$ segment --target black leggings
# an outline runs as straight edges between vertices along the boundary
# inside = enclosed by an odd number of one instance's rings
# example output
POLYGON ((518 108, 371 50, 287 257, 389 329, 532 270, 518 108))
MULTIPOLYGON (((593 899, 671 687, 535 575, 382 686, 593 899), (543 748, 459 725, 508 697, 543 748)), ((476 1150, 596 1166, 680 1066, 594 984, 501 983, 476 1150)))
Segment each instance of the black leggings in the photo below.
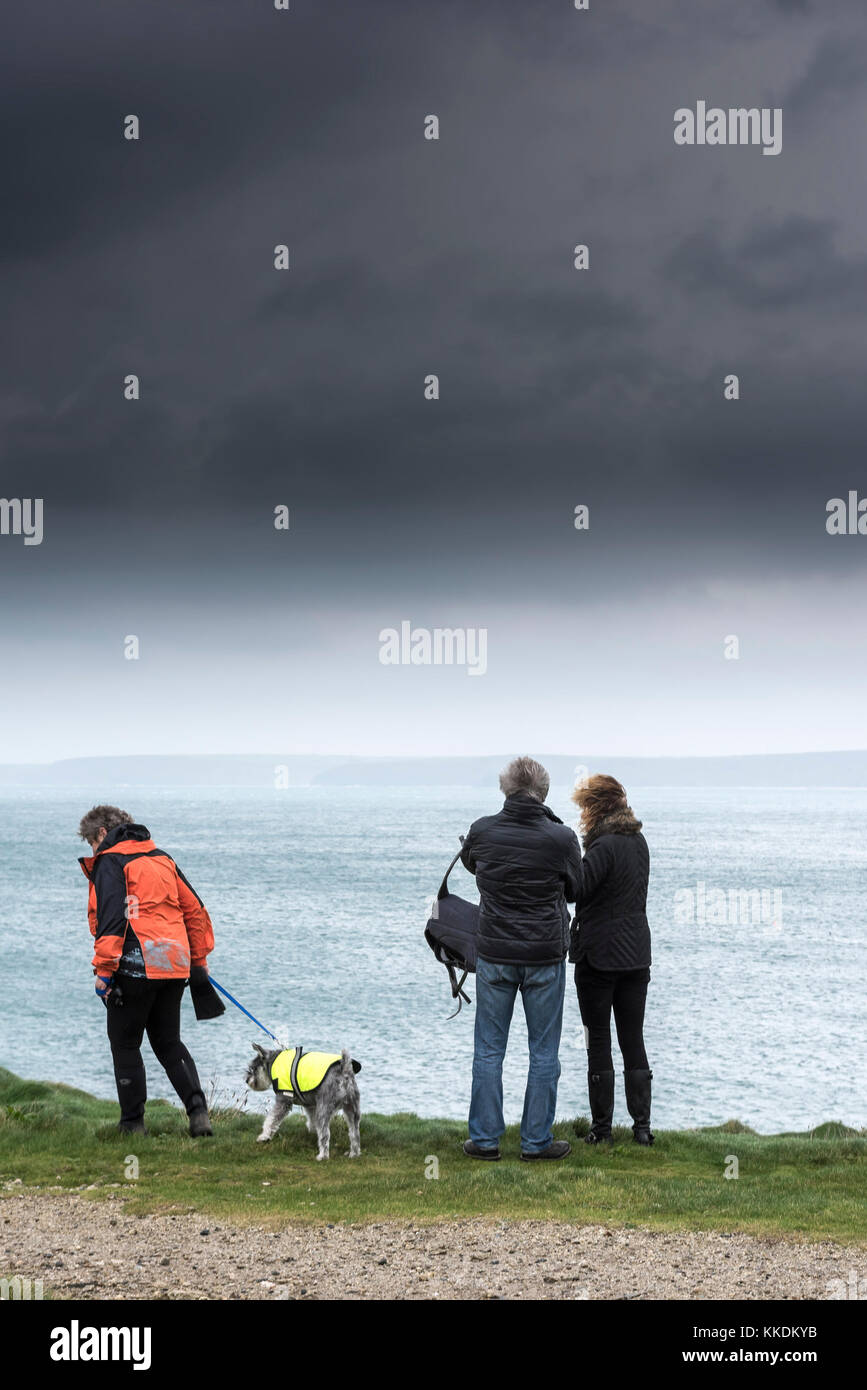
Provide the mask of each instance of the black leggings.
POLYGON ((186 980, 154 980, 118 975, 116 979, 123 1001, 120 1005, 110 996, 106 1006, 108 1035, 112 1052, 122 1124, 142 1120, 147 1094, 145 1070, 140 1049, 144 1032, 188 1114, 206 1104, 193 1058, 180 1039, 180 1006, 186 980))
POLYGON ((581 1016, 586 1031, 589 1071, 613 1071, 610 1029, 612 1007, 625 1070, 648 1068, 648 1062, 643 1039, 643 1025, 647 988, 650 978, 650 967, 628 972, 603 972, 594 970, 587 962, 578 962, 575 969, 575 979, 581 1016))

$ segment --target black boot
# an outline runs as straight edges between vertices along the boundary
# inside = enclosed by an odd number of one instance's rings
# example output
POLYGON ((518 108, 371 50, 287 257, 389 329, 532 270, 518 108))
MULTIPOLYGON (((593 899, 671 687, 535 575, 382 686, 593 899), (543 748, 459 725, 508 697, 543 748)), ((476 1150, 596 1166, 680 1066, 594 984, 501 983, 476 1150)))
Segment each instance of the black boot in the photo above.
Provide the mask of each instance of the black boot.
POLYGON ((590 1131, 585 1138, 585 1142, 594 1144, 610 1141, 614 1104, 615 1075, 613 1070, 595 1072, 588 1069, 588 1085, 592 1122, 590 1131))
POLYGON ((189 1124, 189 1133, 191 1137, 209 1137, 213 1135, 207 1108, 203 1105, 190 1111, 188 1116, 189 1124))
POLYGON ((148 1132, 142 1120, 124 1122, 123 1120, 118 1123, 117 1129, 122 1133, 138 1134, 147 1135, 148 1132))
POLYGON ((653 1073, 649 1068, 624 1070, 624 1077, 627 1108, 633 1120, 633 1135, 635 1142, 647 1146, 652 1145, 655 1139, 650 1127, 651 1099, 651 1084, 653 1073))
POLYGON ((134 1133, 144 1132, 144 1113, 147 1096, 146 1073, 140 1054, 132 1058, 128 1054, 114 1061, 115 1076, 118 1098, 121 1110, 121 1117, 117 1128, 134 1133))
POLYGON ((202 1090, 194 1060, 182 1042, 178 1040, 171 1048, 158 1054, 158 1058, 168 1078, 179 1097, 188 1115, 199 1109, 206 1108, 206 1099, 202 1090))

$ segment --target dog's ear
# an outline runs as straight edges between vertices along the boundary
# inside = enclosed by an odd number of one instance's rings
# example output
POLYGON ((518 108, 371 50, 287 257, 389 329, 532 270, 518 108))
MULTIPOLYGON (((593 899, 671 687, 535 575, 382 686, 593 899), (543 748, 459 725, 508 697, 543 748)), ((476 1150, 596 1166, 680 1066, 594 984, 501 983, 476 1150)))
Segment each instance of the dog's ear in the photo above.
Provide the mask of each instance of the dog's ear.
POLYGON ((263 1046, 256 1041, 255 1040, 253 1044, 254 1051, 264 1058, 267 1055, 266 1050, 263 1046))

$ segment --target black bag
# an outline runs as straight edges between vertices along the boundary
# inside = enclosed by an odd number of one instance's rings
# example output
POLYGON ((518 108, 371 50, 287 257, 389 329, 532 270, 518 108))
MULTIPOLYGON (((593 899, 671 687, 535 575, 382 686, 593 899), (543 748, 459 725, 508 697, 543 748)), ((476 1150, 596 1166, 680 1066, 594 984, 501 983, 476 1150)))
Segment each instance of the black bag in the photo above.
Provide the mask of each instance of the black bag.
POLYGON ((458 1006, 451 1018, 461 1011, 463 1001, 472 1002, 463 988, 467 975, 476 971, 480 908, 478 904, 473 904, 449 892, 447 884, 449 875, 460 856, 460 850, 449 866, 440 887, 425 929, 425 938, 438 960, 446 966, 449 976, 453 998, 458 999, 458 1006), (458 981, 457 971, 463 972, 458 981))

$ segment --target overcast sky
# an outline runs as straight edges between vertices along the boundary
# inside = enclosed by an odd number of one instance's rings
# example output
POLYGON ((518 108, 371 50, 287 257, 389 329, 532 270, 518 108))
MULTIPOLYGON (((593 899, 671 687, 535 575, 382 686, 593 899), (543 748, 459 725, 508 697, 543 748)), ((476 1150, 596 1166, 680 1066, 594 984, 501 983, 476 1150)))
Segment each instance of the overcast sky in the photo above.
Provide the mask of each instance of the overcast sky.
POLYGON ((50 0, 17 10, 2 56, 4 351, 0 401, 3 497, 44 499, 43 544, 0 535, 4 713, 0 762, 108 753, 257 752, 428 753, 583 750, 651 755, 865 747, 865 536, 828 536, 825 503, 854 489, 865 495, 867 13, 861 0, 595 0, 581 13, 567 0, 337 0, 274 11, 271 0, 50 0), (675 146, 674 110, 707 105, 783 108, 782 149, 675 146), (407 620, 415 627, 486 629, 488 670, 381 664, 379 632, 407 620), (575 244, 590 246, 590 270, 573 269, 575 244), (141 400, 123 398, 127 373, 141 377, 141 400), (740 377, 740 400, 722 397, 727 372, 740 377), (290 270, 274 269, 275 244, 289 245, 290 270), (140 140, 122 138, 126 115, 140 117, 140 140), (573 528, 576 505, 590 506, 590 530, 573 528), (440 400, 424 399, 427 374, 439 376, 440 400), (278 504, 290 508, 288 532, 272 525, 278 504), (724 639, 739 637, 740 659, 725 660, 724 639), (428 115, 439 117, 439 140, 423 139, 428 115), (139 638, 139 659, 124 659, 128 635, 139 638))

